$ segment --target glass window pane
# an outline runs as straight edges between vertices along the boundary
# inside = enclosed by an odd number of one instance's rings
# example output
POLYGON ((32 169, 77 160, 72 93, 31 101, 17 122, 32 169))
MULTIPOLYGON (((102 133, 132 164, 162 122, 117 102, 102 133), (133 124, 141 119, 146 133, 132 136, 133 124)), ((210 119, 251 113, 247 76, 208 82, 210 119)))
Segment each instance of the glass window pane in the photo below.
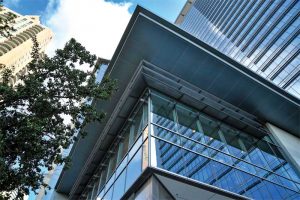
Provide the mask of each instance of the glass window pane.
POLYGON ((106 181, 107 171, 107 167, 106 167, 102 169, 100 180, 99 189, 98 194, 100 191, 100 189, 102 189, 106 181))
POLYGON ((128 152, 129 144, 129 140, 130 130, 129 126, 125 129, 125 133, 123 137, 124 137, 123 142, 123 150, 122 154, 123 156, 128 152))
POLYGON ((152 122, 165 127, 171 130, 172 130, 176 131, 174 115, 174 110, 175 104, 167 99, 156 95, 157 94, 152 94, 151 98, 152 102, 152 122))
POLYGON ((190 129, 190 133, 191 132, 189 135, 195 132, 199 132, 200 131, 199 128, 196 123, 198 119, 198 118, 197 114, 190 109, 184 106, 180 105, 176 105, 176 109, 178 120, 178 128, 180 133, 182 133, 186 129, 190 129))
POLYGON ((121 199, 122 195, 123 197, 125 186, 125 178, 126 172, 125 169, 117 179, 115 183, 114 184, 113 199, 121 199))
POLYGON ((130 150, 128 154, 128 160, 130 160, 134 154, 135 154, 138 149, 142 144, 142 136, 140 136, 134 145, 130 150))
POLYGON ((98 194, 97 200, 103 200, 104 190, 102 190, 99 195, 98 194))
POLYGON ((118 165, 121 161, 124 155, 125 155, 123 151, 124 147, 123 146, 124 144, 122 140, 121 142, 119 142, 118 146, 117 150, 118 148, 117 155, 117 160, 116 165, 118 165))
POLYGON ((116 176, 118 176, 125 167, 127 163, 127 157, 128 159, 127 155, 122 161, 116 170, 116 176))
POLYGON ((141 170, 142 148, 140 148, 138 152, 137 152, 133 158, 129 163, 127 167, 126 178, 126 185, 125 190, 129 190, 128 189, 134 182, 139 176, 140 175, 142 170, 141 170))
POLYGON ((93 190, 91 199, 94 200, 96 197, 98 193, 98 191, 99 179, 98 179, 93 183, 94 187, 93 185, 93 190))
MULTIPOLYGON (((176 144, 180 144, 180 137, 176 133, 169 131, 168 130, 157 126, 153 126, 153 133, 154 135, 159 137, 163 139, 171 142, 176 144)), ((163 146, 160 147, 163 148, 163 146)))
POLYGON ((116 163, 116 154, 113 154, 109 161, 108 171, 107 176, 107 180, 108 180, 115 169, 116 163))
POLYGON ((115 173, 114 173, 107 182, 105 186, 105 191, 107 191, 112 185, 115 179, 115 173))
POLYGON ((104 194, 103 200, 112 200, 113 188, 112 186, 105 195, 104 194))
POLYGON ((134 139, 136 139, 136 138, 141 132, 142 131, 145 124, 143 117, 143 106, 141 106, 134 117, 132 121, 132 125, 134 130, 134 139))
POLYGON ((282 155, 279 148, 262 137, 258 138, 240 130, 238 130, 213 118, 194 111, 187 106, 181 104, 166 97, 156 94, 151 96, 153 103, 152 112, 153 112, 151 129, 153 134, 151 140, 151 165, 154 167, 159 167, 171 172, 178 174, 243 195, 256 199, 261 199, 274 198, 273 193, 279 195, 284 198, 300 198, 299 193, 290 193, 287 188, 300 192, 297 182, 300 178, 288 162, 282 155), (260 194, 269 187, 270 189, 264 194, 260 194), (284 195, 282 194, 284 190, 287 190, 284 195), (277 190, 281 190, 280 195, 277 190))

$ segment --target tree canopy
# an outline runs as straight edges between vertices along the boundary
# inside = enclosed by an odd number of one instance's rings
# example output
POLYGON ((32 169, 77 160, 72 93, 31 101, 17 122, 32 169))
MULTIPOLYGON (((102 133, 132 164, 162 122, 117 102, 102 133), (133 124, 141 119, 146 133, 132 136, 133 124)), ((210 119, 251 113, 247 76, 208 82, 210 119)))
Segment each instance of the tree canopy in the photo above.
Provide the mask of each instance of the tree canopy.
POLYGON ((62 148, 67 148, 76 138, 74 135, 76 131, 81 130, 85 124, 95 120, 101 121, 104 117, 106 113, 100 111, 96 111, 92 105, 85 103, 93 98, 107 100, 116 88, 116 83, 105 76, 100 84, 96 82, 94 70, 85 71, 78 69, 78 65, 85 66, 92 68, 95 66, 96 56, 87 51, 83 46, 74 39, 67 42, 64 48, 56 51, 54 57, 49 57, 46 55, 40 56, 37 41, 33 39, 34 47, 32 53, 33 60, 28 66, 28 73, 20 77, 22 83, 12 86, 9 82, 12 75, 11 70, 3 70, 1 75, 2 79, 0 82, 0 193, 0 199, 5 197, 5 191, 18 191, 18 198, 29 193, 29 190, 37 191, 41 186, 48 187, 43 183, 44 175, 41 171, 42 168, 52 169, 53 164, 61 164, 67 161, 69 158, 63 158, 61 152, 62 148), (66 123, 64 118, 70 118, 70 123, 66 123))

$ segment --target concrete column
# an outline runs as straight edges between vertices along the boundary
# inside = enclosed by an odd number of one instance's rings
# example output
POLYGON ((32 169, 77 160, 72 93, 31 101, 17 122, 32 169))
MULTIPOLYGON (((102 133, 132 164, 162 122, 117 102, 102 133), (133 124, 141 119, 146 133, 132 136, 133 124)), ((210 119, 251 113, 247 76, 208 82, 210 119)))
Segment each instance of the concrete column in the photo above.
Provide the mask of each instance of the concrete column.
POLYGON ((290 162, 297 168, 298 172, 300 172, 300 138, 293 135, 269 123, 266 124, 266 125, 269 130, 273 136, 273 137, 282 148, 285 152, 290 162))

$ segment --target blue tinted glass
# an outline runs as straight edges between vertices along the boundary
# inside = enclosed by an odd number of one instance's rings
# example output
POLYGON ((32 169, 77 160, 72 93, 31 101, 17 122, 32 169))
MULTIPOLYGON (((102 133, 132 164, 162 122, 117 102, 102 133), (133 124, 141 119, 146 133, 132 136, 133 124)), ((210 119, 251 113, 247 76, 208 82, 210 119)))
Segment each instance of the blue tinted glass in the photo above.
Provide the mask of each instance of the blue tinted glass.
POLYGON ((103 200, 112 200, 113 188, 112 186, 106 193, 103 198, 103 200))
POLYGON ((102 200, 103 198, 104 193, 104 189, 103 189, 98 196, 98 198, 102 200))
POLYGON ((176 130, 176 126, 175 122, 173 109, 174 107, 174 103, 166 99, 153 94, 151 100, 152 98, 152 122, 158 124, 171 130, 176 130))
POLYGON ((115 183, 114 184, 113 199, 121 199, 122 195, 123 197, 125 186, 125 179, 126 171, 125 169, 117 179, 115 183))
POLYGON ((155 98, 164 100, 156 101, 155 107, 160 108, 166 105, 168 106, 168 113, 172 113, 173 119, 174 129, 167 127, 165 123, 159 124, 155 123, 161 120, 165 120, 166 115, 160 116, 160 112, 155 111, 156 113, 155 119, 151 119, 153 132, 151 133, 155 142, 151 143, 151 148, 154 146, 156 156, 155 167, 159 167, 171 172, 205 183, 212 185, 243 195, 256 199, 275 199, 280 196, 285 199, 290 198, 300 198, 299 181, 299 176, 292 166, 286 161, 282 155, 280 148, 274 145, 272 141, 254 137, 250 134, 236 130, 229 126, 214 119, 199 113, 195 115, 195 110, 191 109, 165 97, 158 98, 159 94, 156 94, 155 98))
POLYGON ((142 168, 141 169, 142 161, 142 149, 140 148, 129 163, 127 167, 126 180, 126 185, 125 189, 127 190, 134 182, 139 176, 141 174, 142 168))
POLYGON ((116 176, 118 176, 125 167, 127 163, 127 155, 122 161, 116 170, 116 176))

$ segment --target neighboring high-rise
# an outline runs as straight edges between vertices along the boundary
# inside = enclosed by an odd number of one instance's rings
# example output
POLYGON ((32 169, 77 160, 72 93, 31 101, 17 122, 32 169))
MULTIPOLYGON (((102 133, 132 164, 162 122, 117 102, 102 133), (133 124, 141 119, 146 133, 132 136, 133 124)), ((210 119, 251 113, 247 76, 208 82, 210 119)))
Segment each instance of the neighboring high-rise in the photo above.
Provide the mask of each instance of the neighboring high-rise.
POLYGON ((246 0, 188 0, 181 13, 178 17, 175 23, 188 32, 208 44, 264 77, 294 95, 300 98, 300 4, 300 0, 256 0, 252 1, 246 0))
POLYGON ((72 164, 70 168, 61 172, 51 199, 117 200, 122 199, 138 200, 142 199, 187 200, 271 199, 300 199, 300 179, 299 136, 300 100, 208 45, 176 26, 166 21, 141 7, 137 7, 108 66, 106 73, 110 78, 118 81, 118 89, 108 101, 94 99, 92 103, 97 109, 106 112, 106 118, 100 123, 96 122, 89 123, 83 128, 88 134, 83 138, 78 139, 72 147, 70 154, 72 164))
POLYGON ((33 43, 31 38, 36 36, 41 52, 44 52, 46 47, 52 38, 52 33, 50 29, 40 24, 39 16, 33 16, 29 15, 23 16, 5 7, 0 7, 0 18, 5 20, 12 14, 16 16, 13 21, 13 22, 8 25, 14 28, 10 32, 10 37, 6 37, 0 36, 0 64, 4 64, 6 68, 12 69, 14 78, 13 77, 12 84, 15 84, 20 74, 24 74, 27 70, 26 66, 31 60, 31 52, 33 43))

